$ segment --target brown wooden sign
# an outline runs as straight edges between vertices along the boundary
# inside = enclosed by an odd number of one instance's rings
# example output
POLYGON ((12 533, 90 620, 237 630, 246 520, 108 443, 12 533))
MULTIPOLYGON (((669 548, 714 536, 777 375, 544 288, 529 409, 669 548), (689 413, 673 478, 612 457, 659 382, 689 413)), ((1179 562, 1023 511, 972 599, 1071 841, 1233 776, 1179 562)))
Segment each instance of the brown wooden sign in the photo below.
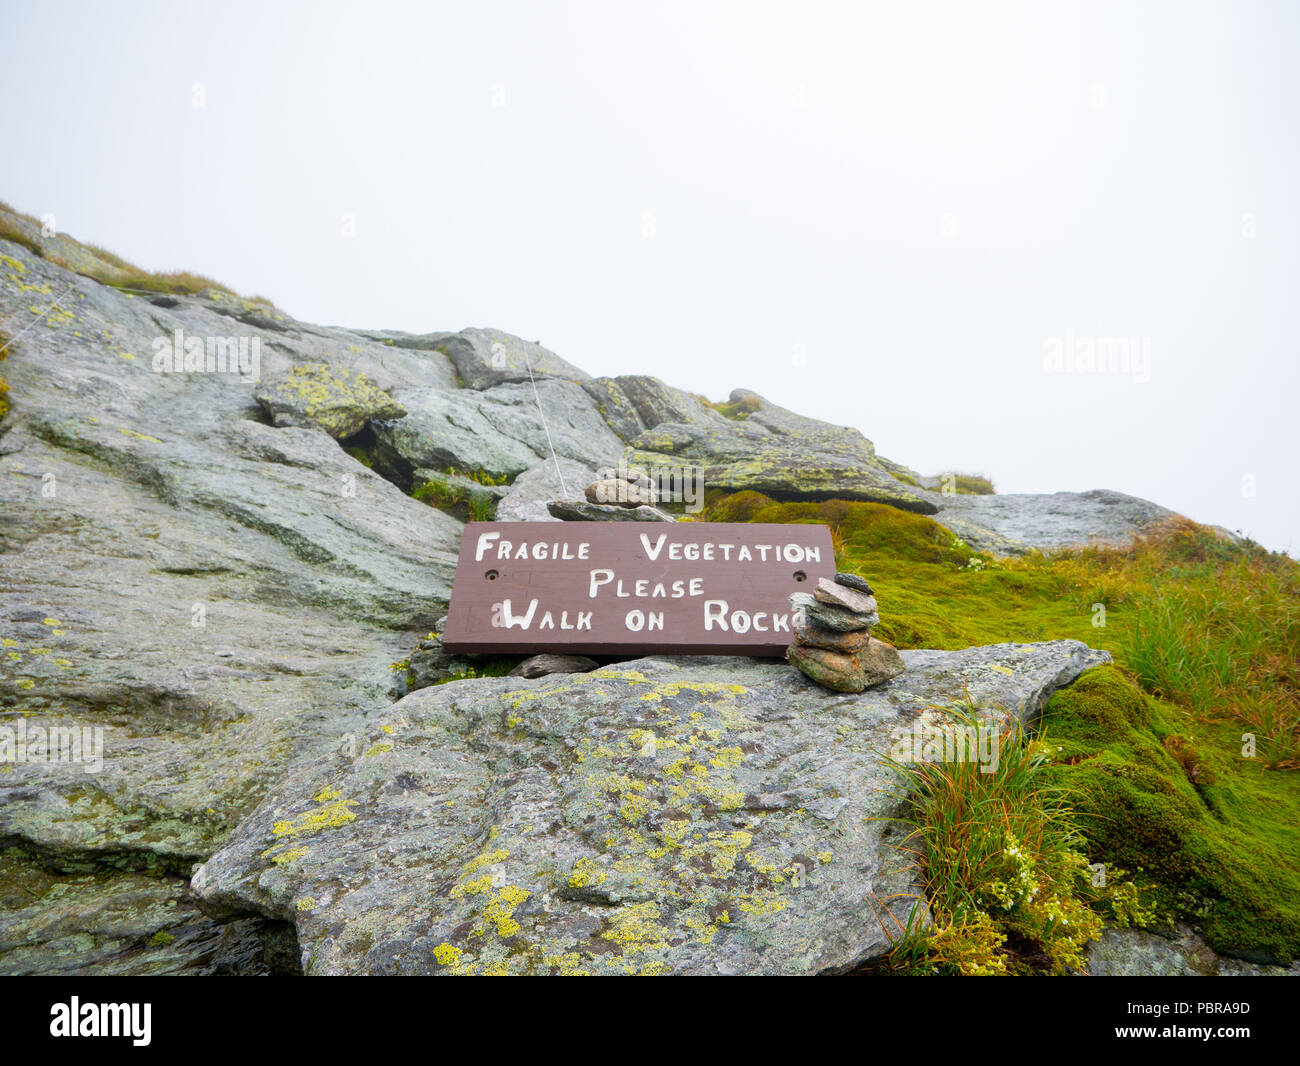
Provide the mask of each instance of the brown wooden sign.
POLYGON ((822 525, 625 522, 491 523, 466 524, 442 643, 452 653, 536 653, 548 651, 593 654, 647 653, 780 655, 792 641, 789 594, 815 586, 817 578, 834 576, 835 568, 829 529, 822 525))

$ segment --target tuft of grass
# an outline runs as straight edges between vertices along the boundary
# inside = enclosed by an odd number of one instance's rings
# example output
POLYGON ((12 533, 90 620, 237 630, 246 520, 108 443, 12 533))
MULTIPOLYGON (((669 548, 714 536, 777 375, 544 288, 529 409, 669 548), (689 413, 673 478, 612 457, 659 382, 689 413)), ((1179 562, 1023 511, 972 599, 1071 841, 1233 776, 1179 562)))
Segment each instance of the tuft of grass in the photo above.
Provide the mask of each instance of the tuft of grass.
POLYGON ((118 288, 177 295, 199 295, 214 291, 225 295, 236 296, 232 289, 209 278, 188 272, 145 272, 136 270, 106 283, 118 288))
POLYGON ((953 472, 945 472, 939 475, 941 482, 941 491, 963 494, 984 495, 995 494, 995 490, 992 480, 982 475, 953 472))
POLYGON ((960 754, 959 740, 981 736, 979 750, 998 754, 991 772, 976 759, 959 757, 949 762, 888 760, 900 781, 897 795, 914 827, 906 845, 917 855, 934 928, 905 927, 884 965, 893 972, 986 975, 1062 974, 1082 970, 1086 945, 1101 934, 1103 911, 1117 924, 1147 924, 1152 918, 1138 903, 1137 889, 1117 871, 1099 886, 1085 851, 1088 843, 1077 822, 1070 790, 1055 784, 1043 773, 1051 748, 1045 736, 1030 738, 1013 715, 1005 724, 968 700, 946 710, 942 727, 954 740, 952 751, 960 754))
POLYGON ((40 241, 29 235, 27 231, 15 224, 5 212, 6 205, 0 202, 0 238, 20 245, 39 257, 45 257, 45 250, 40 241))
MULTIPOLYGON (((77 241, 66 234, 53 238, 39 237, 41 224, 37 219, 17 211, 0 201, 0 238, 22 245, 35 255, 66 269, 113 287, 172 295, 197 295, 214 293, 240 300, 236 291, 209 278, 188 272, 152 272, 143 269, 101 246, 77 241), (74 256, 64 253, 70 246, 87 254, 74 256)), ((274 303, 264 297, 253 297, 248 302, 274 308, 274 303)))
POLYGON ((434 686, 472 678, 500 677, 505 676, 521 661, 517 656, 512 658, 496 658, 484 659, 466 668, 467 670, 433 681, 434 686))
POLYGON ((473 485, 494 486, 505 484, 507 480, 504 476, 497 477, 486 471, 480 470, 466 473, 448 467, 445 478, 432 479, 414 487, 411 493, 412 497, 464 521, 491 521, 495 519, 497 500, 492 494, 475 489, 473 485))
POLYGON ((1264 755, 1271 767, 1295 767, 1300 764, 1297 735, 1300 730, 1300 587, 1287 571, 1240 559, 1233 563, 1211 565, 1181 584, 1158 587, 1132 605, 1133 623, 1119 641, 1123 657, 1147 691, 1186 707, 1206 718, 1234 720, 1266 741, 1264 755))
POLYGON ((98 245, 87 242, 78 242, 96 258, 101 260, 111 266, 128 273, 138 273, 141 269, 110 250, 98 245))
POLYGON ((696 395, 698 399, 706 406, 721 413, 725 417, 737 421, 746 419, 760 408, 761 404, 760 400, 754 396, 747 396, 735 401, 726 401, 714 402, 701 395, 696 395))
POLYGON ((412 488, 411 496, 415 499, 440 509, 447 509, 464 501, 464 495, 440 481, 426 481, 412 488))

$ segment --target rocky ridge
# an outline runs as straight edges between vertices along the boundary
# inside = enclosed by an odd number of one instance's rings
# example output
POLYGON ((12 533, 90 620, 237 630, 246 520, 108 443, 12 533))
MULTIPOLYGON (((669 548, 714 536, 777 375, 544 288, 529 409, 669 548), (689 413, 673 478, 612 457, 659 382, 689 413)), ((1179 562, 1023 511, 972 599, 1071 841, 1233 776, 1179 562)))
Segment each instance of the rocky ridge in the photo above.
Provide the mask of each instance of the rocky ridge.
MULTIPOLYGON (((299 938, 310 969, 331 916, 296 904, 309 891, 290 861, 270 864, 296 880, 293 898, 249 890, 252 840, 264 849, 262 810, 312 816, 325 781, 296 809, 300 784, 378 771, 386 743, 375 731, 427 706, 437 736, 490 728, 487 708, 519 686, 560 684, 556 678, 463 681, 392 702, 395 668, 445 609, 462 523, 407 494, 432 474, 488 475, 499 518, 545 521, 562 488, 532 396, 535 380, 567 485, 587 485, 603 463, 699 463, 710 487, 757 488, 783 499, 841 495, 929 513, 974 545, 1019 551, 1034 537, 1087 539, 1095 511, 1102 535, 1133 535, 1159 510, 1141 501, 1073 497, 943 497, 879 455, 861 433, 804 418, 741 390, 721 410, 651 377, 592 378, 540 346, 489 329, 417 335, 310 326, 267 304, 213 289, 190 295, 121 291, 34 254, 47 240, 34 232, 27 245, 0 239, 0 324, 11 341, 3 367, 12 408, 0 426, 0 715, 66 727, 103 729, 104 772, 38 760, 0 765, 0 970, 250 972, 283 966, 285 933, 299 938), (169 370, 159 348, 188 339, 254 341, 260 365, 169 370), (220 927, 194 906, 186 883, 195 864, 208 861, 204 899, 243 925, 220 927)), ((907 652, 908 677, 940 701, 959 693, 981 650, 968 653, 907 652)), ((1069 680, 1088 652, 1046 645, 1009 701, 1028 706, 1040 675, 1069 680)), ((458 811, 441 869, 500 821, 486 808, 458 811)), ((719 669, 746 677, 747 661, 672 665, 677 682, 712 685, 719 669)), ((93 249, 50 237, 73 267, 116 276, 93 249)), ((864 947, 844 941, 789 966, 837 968, 864 947)), ((615 678, 607 683, 638 701, 602 709, 630 733, 643 689, 615 678)), ((789 668, 754 680, 760 694, 808 684, 789 668)), ((369 848, 383 858, 382 822, 358 815, 344 800, 369 848)), ((846 726, 869 705, 815 690, 846 726)), ((505 747, 499 760, 465 772, 514 774, 505 747)), ((383 788, 426 797, 398 771, 383 788)), ((701 833, 737 831, 708 813, 701 833)), ((350 908, 367 897, 349 880, 350 908)))

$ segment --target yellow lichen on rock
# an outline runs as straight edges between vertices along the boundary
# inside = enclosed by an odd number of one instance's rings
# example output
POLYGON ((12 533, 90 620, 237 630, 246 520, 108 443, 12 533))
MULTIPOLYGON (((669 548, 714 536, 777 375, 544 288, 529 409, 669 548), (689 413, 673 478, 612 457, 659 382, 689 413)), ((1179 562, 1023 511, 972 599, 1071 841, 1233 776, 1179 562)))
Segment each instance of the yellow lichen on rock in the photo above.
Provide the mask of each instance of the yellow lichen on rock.
POLYGON ((356 800, 338 799, 288 819, 275 821, 272 832, 276 838, 291 837, 301 834, 312 834, 327 829, 337 828, 355 820, 356 816, 349 808, 359 805, 356 800))
POLYGON ((434 948, 433 953, 437 962, 445 966, 453 966, 459 963, 463 953, 460 948, 445 942, 434 948))
POLYGON ((579 889, 591 886, 604 884, 608 875, 592 859, 584 858, 578 860, 573 867, 568 880, 569 886, 579 889))
POLYGON ((520 925, 513 917, 516 908, 527 899, 530 893, 515 886, 507 885, 498 891, 490 900, 484 911, 484 918, 493 925, 498 936, 505 938, 512 936, 520 930, 520 925))
POLYGON ((272 860, 276 865, 284 865, 297 860, 308 854, 308 848, 299 846, 301 847, 292 848, 275 855, 272 860))
POLYGON ((498 849, 486 850, 462 866, 462 877, 474 872, 485 866, 490 866, 502 862, 509 857, 509 853, 506 849, 496 848, 498 849))

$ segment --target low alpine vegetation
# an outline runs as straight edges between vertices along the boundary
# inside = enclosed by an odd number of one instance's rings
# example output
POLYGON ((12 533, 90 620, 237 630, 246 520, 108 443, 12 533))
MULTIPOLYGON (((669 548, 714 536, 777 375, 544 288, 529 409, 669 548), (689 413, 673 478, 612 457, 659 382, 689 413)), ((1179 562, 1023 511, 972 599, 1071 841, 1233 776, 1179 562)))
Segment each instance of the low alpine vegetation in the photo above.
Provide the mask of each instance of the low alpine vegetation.
POLYGON ((940 489, 958 494, 975 495, 991 495, 996 493, 992 480, 982 475, 951 472, 947 472, 939 475, 940 489))
MULTIPOLYGON (((217 294, 237 300, 241 299, 234 290, 210 278, 186 271, 152 272, 143 269, 102 247, 60 236, 46 237, 42 231, 42 222, 0 201, 0 238, 19 244, 35 255, 59 266, 108 285, 123 289, 163 294, 186 295, 217 294)), ((245 302, 271 308, 272 302, 263 297, 255 297, 245 302)))
MULTIPOLYGON (((1093 669, 1050 700, 1040 722, 1051 739, 1033 791, 1044 801, 1048 784, 1068 791, 1069 828, 1056 835, 1093 863, 1104 863, 1109 877, 1124 869, 1156 922, 1195 921, 1212 947, 1286 959, 1300 956, 1300 845, 1292 828, 1300 790, 1300 563, 1247 542, 1235 542, 1180 518, 1124 549, 1085 549, 999 560, 977 551, 928 518, 877 504, 849 502, 778 503, 756 492, 711 498, 704 517, 713 521, 822 522, 831 527, 838 568, 866 575, 890 610, 874 634, 900 648, 959 649, 974 645, 1072 638, 1111 652, 1117 665, 1093 669)), ((949 887, 931 884, 938 941, 923 950, 950 952, 957 969, 1002 955, 1010 973, 1025 965, 1026 928, 997 909, 979 907, 978 879, 957 870, 969 892, 961 909, 949 887)), ((918 779, 919 795, 966 809, 972 799, 957 800, 960 787, 991 789, 996 784, 957 776, 947 783, 918 779)), ((1017 846, 1054 885, 1064 876, 1059 848, 1040 849, 1021 829, 1017 846)), ((1041 968, 1068 965, 1069 945, 1039 941, 1041 968)))
POLYGON ((506 484, 506 477, 497 477, 485 471, 462 472, 450 467, 442 474, 435 474, 413 488, 411 494, 416 499, 441 510, 463 521, 491 521, 495 518, 497 499, 496 494, 485 490, 506 484))
POLYGON ((967 702, 946 712, 953 731, 996 730, 997 763, 991 769, 974 760, 890 762, 899 779, 899 797, 914 828, 907 843, 922 871, 932 928, 921 928, 919 908, 879 970, 917 974, 988 975, 1062 974, 1082 970, 1085 946, 1100 935, 1104 916, 1112 925, 1149 924, 1154 916, 1141 907, 1139 889, 1118 870, 1094 865, 1068 790, 1043 773, 1053 748, 1045 733, 1031 738, 1014 718, 1002 726, 986 711, 967 702))

